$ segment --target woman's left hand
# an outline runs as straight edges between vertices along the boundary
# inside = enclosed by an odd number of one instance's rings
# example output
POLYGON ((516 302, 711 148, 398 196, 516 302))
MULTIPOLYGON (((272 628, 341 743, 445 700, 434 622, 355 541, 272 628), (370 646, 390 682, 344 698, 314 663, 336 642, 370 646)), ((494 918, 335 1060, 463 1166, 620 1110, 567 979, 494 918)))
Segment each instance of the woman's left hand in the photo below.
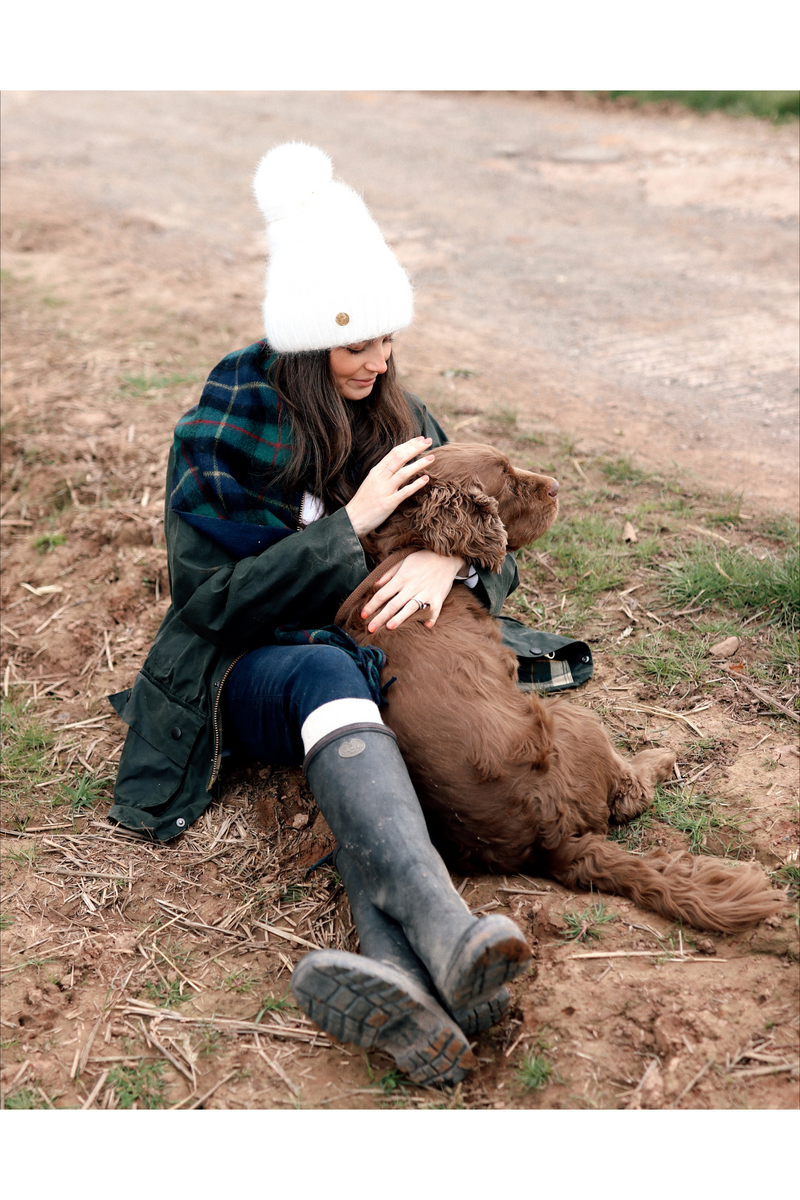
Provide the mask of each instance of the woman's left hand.
POLYGON ((372 634, 384 625, 390 630, 396 629, 408 618, 420 610, 417 598, 427 603, 429 616, 423 624, 431 629, 436 622, 445 599, 451 590, 455 576, 465 571, 466 563, 461 556, 447 557, 426 550, 414 552, 380 578, 377 591, 361 611, 362 618, 368 621, 368 631, 372 634))

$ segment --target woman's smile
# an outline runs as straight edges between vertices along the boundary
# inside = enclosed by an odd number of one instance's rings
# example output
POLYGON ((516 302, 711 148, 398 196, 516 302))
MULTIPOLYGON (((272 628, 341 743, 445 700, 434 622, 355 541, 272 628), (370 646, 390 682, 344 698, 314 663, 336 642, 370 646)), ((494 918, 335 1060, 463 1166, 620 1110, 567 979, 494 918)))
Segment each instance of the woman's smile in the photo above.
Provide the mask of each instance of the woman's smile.
POLYGON ((378 375, 386 372, 388 360, 392 352, 392 335, 387 335, 370 341, 333 349, 329 353, 330 370, 336 387, 342 397, 348 400, 360 400, 370 394, 378 375))

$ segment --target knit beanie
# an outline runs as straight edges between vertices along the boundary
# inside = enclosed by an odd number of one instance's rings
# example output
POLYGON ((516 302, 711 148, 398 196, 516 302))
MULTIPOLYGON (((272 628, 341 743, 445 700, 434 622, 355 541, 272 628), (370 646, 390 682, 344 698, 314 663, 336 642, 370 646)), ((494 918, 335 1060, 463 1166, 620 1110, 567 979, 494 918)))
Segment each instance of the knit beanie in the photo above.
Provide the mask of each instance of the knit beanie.
POLYGON ((413 319, 413 295, 409 278, 386 243, 360 196, 343 183, 332 181, 332 161, 321 149, 298 141, 275 146, 259 163, 253 185, 256 199, 266 219, 270 251, 263 308, 265 337, 274 351, 286 353, 326 349, 363 342, 405 328, 413 319))

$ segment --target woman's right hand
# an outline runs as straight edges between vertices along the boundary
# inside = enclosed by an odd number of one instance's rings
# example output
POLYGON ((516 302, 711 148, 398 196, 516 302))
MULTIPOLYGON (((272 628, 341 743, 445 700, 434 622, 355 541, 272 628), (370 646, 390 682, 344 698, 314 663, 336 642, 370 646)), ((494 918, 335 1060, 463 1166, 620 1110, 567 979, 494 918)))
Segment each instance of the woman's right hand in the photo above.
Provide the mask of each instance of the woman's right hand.
POLYGON ((345 507, 354 530, 359 537, 371 532, 384 522, 394 511, 400 503, 426 484, 429 477, 421 472, 434 461, 434 455, 408 463, 431 444, 432 439, 419 436, 394 448, 372 468, 352 498, 345 507))

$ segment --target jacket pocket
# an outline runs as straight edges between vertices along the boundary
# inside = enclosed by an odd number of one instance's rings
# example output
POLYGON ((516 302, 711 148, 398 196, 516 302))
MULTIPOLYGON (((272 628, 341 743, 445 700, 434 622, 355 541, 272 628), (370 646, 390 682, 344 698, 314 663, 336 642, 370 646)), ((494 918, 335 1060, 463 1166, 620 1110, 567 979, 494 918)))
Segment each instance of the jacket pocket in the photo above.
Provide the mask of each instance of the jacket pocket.
POLYGON ((147 676, 140 672, 132 689, 109 698, 116 711, 129 728, 119 766, 115 788, 115 806, 142 808, 155 815, 172 799, 181 786, 192 752, 206 723, 202 715, 184 705, 147 676))

